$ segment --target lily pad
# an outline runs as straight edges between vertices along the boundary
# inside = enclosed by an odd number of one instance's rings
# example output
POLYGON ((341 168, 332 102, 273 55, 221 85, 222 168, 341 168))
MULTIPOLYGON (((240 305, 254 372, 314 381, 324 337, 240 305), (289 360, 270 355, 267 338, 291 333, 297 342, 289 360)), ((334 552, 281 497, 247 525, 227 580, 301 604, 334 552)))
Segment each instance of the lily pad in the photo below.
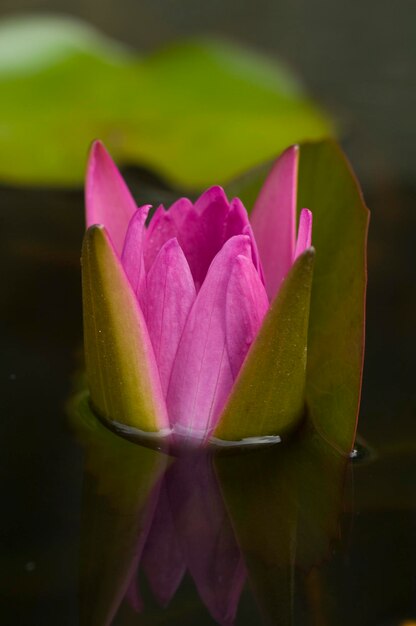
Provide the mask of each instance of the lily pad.
POLYGON ((305 96, 296 80, 279 64, 224 42, 203 39, 172 45, 158 53, 142 58, 96 32, 85 24, 62 18, 31 17, 5 21, 0 28, 0 180, 16 183, 73 185, 83 183, 87 147, 94 138, 101 138, 119 162, 144 166, 155 170, 176 186, 196 188, 225 182, 249 168, 271 158, 288 145, 302 140, 321 138, 332 134, 332 126, 324 114, 305 96))

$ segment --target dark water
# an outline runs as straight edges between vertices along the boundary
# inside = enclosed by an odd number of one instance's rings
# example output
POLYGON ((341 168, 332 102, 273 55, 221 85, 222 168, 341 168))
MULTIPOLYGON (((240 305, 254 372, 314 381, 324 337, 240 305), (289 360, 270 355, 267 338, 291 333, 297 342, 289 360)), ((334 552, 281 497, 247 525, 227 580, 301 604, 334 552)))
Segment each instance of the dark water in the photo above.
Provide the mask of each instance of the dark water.
MULTIPOLYGON (((1 422, 0 625, 5 626, 185 625, 228 624, 236 610, 236 624, 266 624, 306 626, 395 626, 416 618, 416 407, 415 362, 416 265, 414 258, 414 189, 375 179, 365 192, 373 212, 370 241, 370 270, 367 354, 360 429, 363 451, 354 462, 338 456, 309 430, 288 446, 230 456, 185 458, 173 462, 162 454, 141 448, 110 433, 85 410, 70 420, 65 406, 74 390, 81 386, 82 342, 79 253, 83 229, 83 205, 81 192, 0 189, 2 277, 1 337, 2 353, 2 417, 1 422), (157 602, 170 602, 163 611, 157 602)), ((137 198, 166 198, 171 192, 159 188, 158 182, 140 172, 129 172, 137 198)))

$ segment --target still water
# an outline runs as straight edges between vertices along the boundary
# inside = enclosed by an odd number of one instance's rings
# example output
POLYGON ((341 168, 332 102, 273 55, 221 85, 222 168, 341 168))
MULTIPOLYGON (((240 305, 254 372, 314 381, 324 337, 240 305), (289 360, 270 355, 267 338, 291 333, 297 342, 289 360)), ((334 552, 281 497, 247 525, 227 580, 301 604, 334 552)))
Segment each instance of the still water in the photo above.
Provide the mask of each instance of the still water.
MULTIPOLYGON (((358 456, 354 461, 339 455, 307 426, 289 443, 238 453, 193 455, 177 458, 129 442, 104 427, 90 412, 84 398, 73 400, 68 412, 68 401, 82 386, 82 331, 79 256, 83 227, 81 192, 1 189, 2 321, 2 374, 1 467, 2 513, 0 527, 0 625, 5 626, 120 626, 147 625, 272 624, 284 626, 409 626, 416 617, 416 434, 414 372, 416 281, 411 231, 415 224, 408 189, 392 194, 374 187, 366 198, 374 210, 370 244, 370 278, 367 355, 358 456)), ((169 202, 170 192, 150 176, 131 171, 130 182, 136 196, 169 202)))

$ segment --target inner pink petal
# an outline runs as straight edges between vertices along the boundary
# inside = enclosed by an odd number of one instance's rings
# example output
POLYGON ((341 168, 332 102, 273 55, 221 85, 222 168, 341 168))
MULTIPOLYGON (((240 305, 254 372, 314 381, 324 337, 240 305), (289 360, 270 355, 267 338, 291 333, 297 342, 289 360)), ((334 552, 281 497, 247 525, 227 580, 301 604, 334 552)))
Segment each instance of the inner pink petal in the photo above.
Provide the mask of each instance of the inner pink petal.
POLYGON ((311 246, 312 234, 312 213, 307 209, 302 209, 299 220, 298 236, 297 239, 294 257, 295 259, 302 254, 305 250, 311 246))
POLYGON ((165 397, 167 392, 168 385, 174 360, 182 333, 196 294, 194 284, 187 261, 176 239, 170 239, 160 250, 147 276, 146 305, 146 312, 147 326, 158 366, 162 390, 165 397))
POLYGON ((225 241, 232 236, 240 234, 245 234, 250 237, 252 250, 252 260, 254 265, 258 272, 261 279, 264 283, 264 275, 259 253, 253 231, 249 221, 247 211, 239 198, 234 198, 230 204, 230 209, 227 220, 225 235, 225 241))
POLYGON ((155 260, 158 253, 164 244, 169 240, 173 238, 177 238, 178 234, 177 228, 171 213, 164 209, 163 205, 160 205, 155 212, 146 231, 144 246, 144 259, 146 271, 148 272, 155 260))
POLYGON ((212 261, 228 239, 234 236, 244 234, 248 235, 251 241, 253 262, 261 277, 263 276, 258 250, 246 211, 240 200, 236 198, 230 203, 221 187, 212 187, 202 194, 193 206, 188 198, 182 198, 172 205, 168 211, 164 210, 162 206, 158 208, 147 230, 144 254, 146 270, 149 270, 159 250, 168 239, 177 238, 190 267, 197 291, 200 289, 212 261))
POLYGON ((234 378, 228 354, 226 336, 226 300, 228 283, 235 258, 240 255, 251 258, 250 240, 247 236, 239 235, 228 240, 211 264, 206 278, 196 299, 186 322, 173 367, 167 397, 167 404, 171 425, 186 438, 194 438, 205 439, 211 432, 222 409, 234 382, 234 378))
POLYGON ((143 255, 143 248, 145 228, 145 224, 150 207, 149 204, 139 208, 133 216, 129 223, 121 257, 122 263, 133 289, 142 305, 143 301, 142 294, 145 282, 145 271, 143 255))
POLYGON ((239 255, 235 260, 228 285, 226 303, 226 327, 227 347, 233 376, 236 378, 249 349, 259 330, 269 306, 268 298, 263 284, 251 260, 239 255))
POLYGON ((180 226, 179 241, 188 261, 198 291, 206 276, 209 267, 213 259, 222 247, 225 240, 225 234, 226 222, 229 211, 229 204, 224 192, 220 187, 212 187, 205 192, 196 202, 193 208, 187 212, 180 226))

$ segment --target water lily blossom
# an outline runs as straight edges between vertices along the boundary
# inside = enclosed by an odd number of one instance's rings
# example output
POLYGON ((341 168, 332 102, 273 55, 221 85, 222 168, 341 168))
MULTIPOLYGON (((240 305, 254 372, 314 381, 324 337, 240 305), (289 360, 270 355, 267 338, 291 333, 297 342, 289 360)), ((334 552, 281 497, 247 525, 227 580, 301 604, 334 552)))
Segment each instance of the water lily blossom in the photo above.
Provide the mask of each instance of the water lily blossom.
MULTIPOLYGON (((255 203, 250 222, 245 208, 238 198, 229 200, 221 187, 211 187, 194 202, 182 197, 169 208, 159 206, 149 222, 150 205, 137 207, 124 181, 102 144, 96 141, 91 149, 86 184, 86 212, 87 230, 83 252, 84 317, 87 372, 93 406, 103 417, 144 430, 159 431, 171 430, 178 437, 205 442, 216 430, 234 402, 250 369, 250 362, 261 349, 263 327, 272 327, 277 314, 288 319, 297 301, 296 295, 282 296, 283 286, 297 259, 311 248, 312 214, 306 209, 301 210, 298 228, 296 211, 298 148, 292 146, 276 161, 255 203), (291 299, 290 306, 280 301, 284 297, 291 299)), ((270 369, 270 386, 278 385, 273 376, 274 360, 290 359, 284 353, 290 342, 290 323, 287 332, 277 329, 264 365, 270 369)), ((299 345, 299 353, 285 375, 289 376, 302 359, 299 389, 302 390, 306 362, 305 347, 299 345)), ((269 388, 261 381, 258 391, 267 400, 269 388)), ((307 326, 307 313, 302 314, 302 333, 307 326)))

